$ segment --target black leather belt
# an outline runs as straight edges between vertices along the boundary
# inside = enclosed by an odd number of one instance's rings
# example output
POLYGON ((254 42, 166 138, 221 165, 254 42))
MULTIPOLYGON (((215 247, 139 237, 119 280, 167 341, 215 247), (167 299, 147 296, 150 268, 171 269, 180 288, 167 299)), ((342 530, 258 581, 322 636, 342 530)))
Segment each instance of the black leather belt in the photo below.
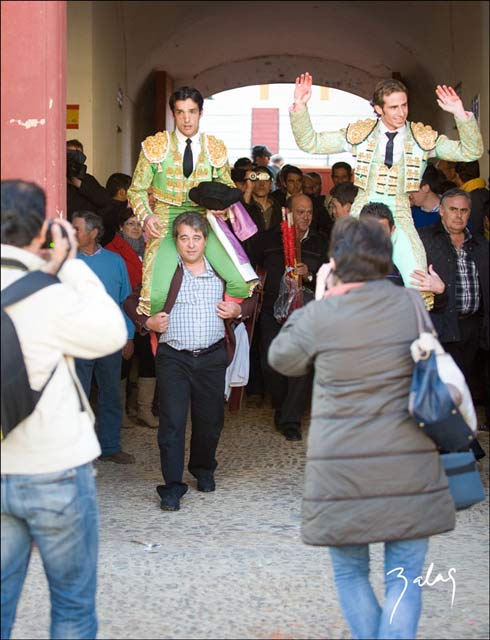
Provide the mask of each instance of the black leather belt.
POLYGON ((201 349, 189 350, 181 350, 182 353, 188 353, 194 357, 198 357, 212 352, 218 349, 222 346, 224 346, 225 342, 224 338, 206 348, 201 349))

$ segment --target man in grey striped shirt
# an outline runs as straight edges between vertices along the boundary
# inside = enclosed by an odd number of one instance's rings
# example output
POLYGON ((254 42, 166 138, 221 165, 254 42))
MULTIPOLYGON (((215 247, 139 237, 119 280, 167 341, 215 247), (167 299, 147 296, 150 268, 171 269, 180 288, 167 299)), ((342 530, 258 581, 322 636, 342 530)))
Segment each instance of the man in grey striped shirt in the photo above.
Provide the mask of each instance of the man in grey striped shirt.
POLYGON ((188 469, 197 480, 197 490, 205 492, 215 491, 214 472, 217 466, 215 455, 224 420, 224 398, 225 372, 230 360, 230 354, 225 342, 233 341, 231 321, 248 317, 252 313, 255 302, 249 299, 241 303, 223 300, 224 282, 215 272, 204 255, 209 229, 207 220, 197 212, 187 212, 179 215, 173 223, 173 234, 180 260, 172 282, 164 310, 151 316, 136 316, 133 308, 125 308, 140 329, 153 331, 160 335, 156 357, 156 374, 158 382, 160 408, 158 438, 162 472, 166 484, 157 486, 162 510, 173 511, 180 509, 180 500, 189 487, 182 480, 185 456, 185 434, 187 414, 190 405, 192 421, 192 431, 188 469))

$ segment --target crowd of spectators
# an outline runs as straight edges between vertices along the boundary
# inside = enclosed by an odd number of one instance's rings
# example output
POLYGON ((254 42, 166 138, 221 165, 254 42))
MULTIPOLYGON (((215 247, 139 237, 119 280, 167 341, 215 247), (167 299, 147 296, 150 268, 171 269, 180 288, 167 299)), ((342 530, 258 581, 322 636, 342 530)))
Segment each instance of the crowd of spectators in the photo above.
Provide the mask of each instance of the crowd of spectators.
MULTIPOLYGON (((391 260, 391 242, 397 231, 391 209, 383 202, 368 202, 360 212, 360 222, 352 222, 351 207, 359 191, 352 181, 352 168, 345 161, 334 164, 331 173, 333 187, 325 194, 321 172, 305 171, 272 154, 265 145, 254 146, 250 158, 240 157, 231 169, 231 179, 242 194, 241 201, 258 230, 241 244, 252 266, 261 277, 261 300, 249 353, 250 375, 246 391, 247 403, 259 406, 270 400, 271 421, 288 442, 302 440, 302 421, 312 397, 313 373, 305 364, 308 352, 321 366, 323 349, 352 353, 352 346, 345 336, 354 337, 355 351, 375 343, 376 335, 365 337, 355 305, 348 314, 342 317, 334 300, 329 301, 332 316, 298 315, 285 333, 276 307, 284 282, 286 259, 282 223, 289 219, 295 234, 295 261, 292 269, 301 293, 299 306, 304 308, 325 283, 320 276, 322 265, 338 260, 337 283, 325 297, 341 295, 362 285, 364 296, 374 295, 377 303, 369 308, 374 318, 367 326, 374 327, 388 301, 402 300, 391 284, 413 287, 436 295, 431 317, 442 345, 455 359, 470 385, 475 401, 485 407, 485 423, 479 429, 489 429, 488 335, 489 329, 489 192, 480 176, 478 162, 428 164, 417 191, 410 193, 412 216, 427 255, 428 271, 413 271, 410 282, 405 282, 391 260), (366 275, 372 266, 360 247, 347 251, 343 238, 360 238, 364 234, 371 244, 370 253, 383 253, 383 266, 372 276, 366 275), (351 259, 357 262, 359 281, 353 281, 351 259), (344 330, 352 322, 359 330, 344 330)), ((92 445, 100 460, 124 464, 134 464, 135 457, 121 448, 121 428, 138 424, 159 428, 158 403, 162 403, 161 415, 171 416, 173 435, 163 438, 160 423, 159 440, 164 485, 158 486, 162 510, 177 511, 188 486, 182 482, 187 406, 192 406, 193 430, 189 471, 197 478, 199 491, 214 491, 215 452, 223 422, 222 381, 225 377, 225 334, 232 330, 230 321, 253 317, 252 308, 223 298, 222 280, 204 257, 209 230, 199 213, 184 213, 175 221, 172 232, 180 257, 173 283, 183 296, 194 295, 192 281, 178 279, 183 267, 215 281, 207 323, 214 317, 214 302, 218 300, 219 339, 208 348, 196 348, 188 341, 187 318, 177 339, 186 343, 177 363, 171 341, 161 340, 156 360, 148 329, 161 336, 167 326, 170 310, 147 317, 148 324, 138 326, 135 309, 127 306, 128 300, 137 300, 142 281, 142 263, 148 236, 127 200, 132 177, 121 172, 110 175, 104 188, 87 170, 82 144, 74 139, 67 143, 67 212, 78 247, 76 257, 96 274, 113 304, 112 311, 119 309, 126 326, 126 343, 116 351, 103 347, 78 353, 75 362, 77 376, 95 411, 98 446, 92 445), (207 375, 214 390, 213 417, 210 421, 207 400, 196 395, 207 375), (188 369, 188 361, 197 354, 210 356, 203 371, 188 369), (192 233, 199 235, 200 249, 197 257, 192 248, 192 233), (133 384, 137 390, 136 408, 129 405, 133 384), (212 359, 220 359, 220 368, 211 377, 212 359), (188 393, 179 381, 182 374, 194 391, 188 393), (168 384, 168 371, 173 371, 173 386, 168 384), (159 398, 156 372, 163 390, 159 398)), ((343 380, 355 389, 360 381, 357 356, 348 366, 341 360, 328 377, 349 373, 343 380)), ((400 327, 407 317, 402 307, 385 325, 401 339, 400 327)), ((445 521, 432 523, 416 538, 453 527, 449 510, 445 521)), ((422 540, 413 551, 417 569, 422 566, 427 544, 422 540)), ((36 238, 44 238, 42 202, 36 217, 36 238)), ((377 395, 387 397, 388 388, 381 384, 369 397, 375 412, 377 395)), ((328 459, 332 450, 327 439, 335 436, 333 426, 321 449, 328 459)), ((338 549, 332 555, 334 567, 347 560, 338 549)), ((476 439, 472 445, 477 460, 485 455, 476 439)), ((389 539, 391 523, 386 521, 380 539, 389 539)), ((313 541, 320 538, 314 526, 307 532, 313 541)), ((354 541, 357 534, 346 523, 345 529, 354 541)), ((336 403, 340 397, 334 389, 331 402, 336 403)), ((326 527, 321 536, 336 536, 326 527)), ((349 414, 354 424, 361 416, 349 414)), ((396 514, 396 495, 391 497, 396 514)), ((352 573, 363 570, 361 562, 352 573)))
MULTIPOLYGON (((299 240, 300 261, 299 272, 306 265, 304 285, 314 291, 316 271, 328 258, 328 247, 333 226, 336 221, 349 215, 358 190, 354 184, 352 167, 346 162, 335 162, 330 171, 332 187, 325 193, 321 172, 305 171, 274 154, 264 145, 255 145, 251 151, 251 157, 239 157, 231 168, 231 179, 242 192, 242 202, 258 229, 256 234, 241 244, 265 284, 261 309, 255 324, 250 350, 250 373, 246 393, 248 406, 261 406, 266 398, 270 398, 275 426, 287 439, 301 439, 301 421, 310 392, 311 380, 286 379, 267 365, 267 349, 281 326, 274 318, 273 310, 284 269, 284 254, 280 228, 284 212, 292 212, 299 240), (300 384, 304 385, 296 396, 292 389, 300 384), (297 226, 302 215, 306 228, 297 226)), ((441 161, 429 163, 421 181, 419 190, 410 195, 413 220, 426 246, 434 288, 443 287, 454 293, 456 266, 449 276, 443 265, 434 265, 427 238, 437 230, 446 237, 440 201, 446 187, 460 187, 467 196, 470 211, 465 232, 472 247, 488 230, 488 190, 479 175, 478 162, 453 163, 441 161)), ((76 207, 97 214, 101 220, 99 245, 121 256, 126 267, 132 291, 141 285, 141 265, 145 244, 142 226, 129 208, 127 193, 132 177, 122 173, 111 174, 103 188, 86 170, 78 168, 79 178, 68 178, 68 209, 71 218, 76 207)), ((154 361, 149 338, 136 332, 129 351, 123 355, 120 382, 120 397, 123 428, 140 424, 157 427, 158 393, 156 387, 154 361)), ((485 404, 488 425, 488 395, 475 372, 475 357, 487 359, 487 349, 480 342, 479 322, 475 318, 488 316, 488 303, 482 295, 475 303, 471 312, 475 326, 469 336, 461 337, 456 330, 446 343, 447 322, 443 330, 445 347, 451 351, 451 342, 455 343, 454 353, 465 353, 464 372, 473 385, 476 400, 485 404), (472 345, 467 349, 466 340, 472 345)), ((389 234, 397 233, 390 209, 381 203, 371 203, 363 208, 363 216, 369 215, 385 226, 389 234)), ((81 143, 72 140, 67 143, 67 151, 83 164, 85 160, 81 143)), ((445 304, 447 292, 440 295, 433 314, 437 325, 439 309, 445 304)), ((396 284, 405 284, 393 264, 389 277, 396 284)), ((468 315, 458 308, 455 317, 468 315)), ((478 289, 477 278, 470 287, 478 289)))
MULTIPOLYGON (((279 332, 280 326, 273 318, 273 307, 278 295, 280 280, 284 270, 284 256, 282 247, 280 226, 283 211, 298 203, 298 196, 304 209, 311 211, 307 235, 300 241, 304 248, 302 256, 308 255, 307 245, 315 241, 323 243, 317 255, 321 257, 318 266, 311 264, 313 278, 320 263, 328 261, 327 250, 333 225, 338 220, 348 216, 358 191, 353 182, 353 170, 347 162, 336 162, 331 169, 332 188, 325 194, 322 185, 322 175, 315 171, 303 171, 298 167, 285 163, 277 174, 275 190, 270 161, 271 155, 265 146, 254 147, 252 158, 239 158, 232 169, 232 175, 243 194, 243 202, 260 232, 243 244, 256 268, 266 274, 262 308, 255 330, 250 355, 250 378, 247 388, 248 403, 252 406, 261 406, 265 397, 270 396, 276 427, 290 439, 300 439, 301 407, 293 417, 280 417, 279 385, 275 379, 285 378, 267 366, 267 351, 273 337, 279 332), (261 161, 260 165, 253 162, 258 156, 261 161)), ((426 245, 427 229, 447 231, 440 206, 445 189, 460 186, 471 200, 466 228, 468 252, 473 255, 473 245, 480 247, 478 238, 483 239, 486 224, 488 241, 488 190, 479 175, 478 162, 464 163, 451 163, 441 161, 428 165, 421 181, 419 190, 409 195, 414 223, 426 245)), ((461 333, 454 330, 451 339, 456 345, 454 349, 445 341, 445 347, 454 354, 472 384, 475 400, 484 404, 486 411, 486 425, 488 425, 488 395, 475 372, 476 361, 486 361, 488 347, 482 346, 481 337, 487 331, 488 303, 482 298, 477 300, 471 313, 475 327, 469 339, 473 346, 468 350, 461 333), (457 358, 458 350, 465 354, 469 363, 457 358)), ((439 290, 454 291, 457 256, 457 250, 447 245, 447 265, 454 258, 450 277, 444 264, 434 266, 435 258, 428 252, 430 282, 437 302, 432 314, 437 325, 441 307, 446 306, 446 295, 439 290)), ((374 217, 385 227, 391 237, 397 231, 390 208, 382 203, 368 203, 360 215, 374 217)), ((465 278, 457 280, 474 290, 485 290, 485 276, 476 276, 470 285, 465 278)), ((397 268, 393 265, 388 277, 394 283, 403 286, 404 282, 397 268)), ((420 286, 419 275, 415 274, 407 286, 420 286)), ((294 405, 294 394, 291 388, 287 394, 294 405)), ((458 309, 453 312, 463 317, 466 310, 458 309)), ((478 273, 486 269, 480 263, 478 273)), ((448 232, 442 236, 448 239, 448 232)))

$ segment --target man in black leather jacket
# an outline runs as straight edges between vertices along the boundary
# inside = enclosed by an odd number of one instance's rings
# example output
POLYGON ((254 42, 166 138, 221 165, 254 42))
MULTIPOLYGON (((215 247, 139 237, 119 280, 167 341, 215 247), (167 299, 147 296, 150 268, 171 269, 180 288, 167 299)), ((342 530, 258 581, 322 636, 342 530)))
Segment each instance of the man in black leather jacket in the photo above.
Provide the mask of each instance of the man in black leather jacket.
MULTIPOLYGON (((440 210, 440 219, 433 225, 420 229, 419 233, 426 251, 428 264, 432 266, 446 285, 446 291, 440 296, 436 296, 434 309, 431 313, 431 318, 438 333, 440 342, 453 357, 469 381, 475 364, 476 352, 481 349, 488 363, 489 337, 489 242, 481 235, 472 233, 468 230, 467 225, 471 210, 471 198, 469 193, 458 189, 452 189, 442 196, 440 210)), ((485 384, 487 396, 485 400, 488 424, 488 366, 482 365, 481 376, 487 376, 485 384)))
POLYGON ((83 152, 83 144, 77 140, 71 140, 67 142, 67 217, 70 222, 74 212, 86 210, 99 214, 101 209, 107 206, 111 201, 111 196, 107 190, 99 183, 95 177, 85 171, 87 168, 85 164, 86 157, 83 152))

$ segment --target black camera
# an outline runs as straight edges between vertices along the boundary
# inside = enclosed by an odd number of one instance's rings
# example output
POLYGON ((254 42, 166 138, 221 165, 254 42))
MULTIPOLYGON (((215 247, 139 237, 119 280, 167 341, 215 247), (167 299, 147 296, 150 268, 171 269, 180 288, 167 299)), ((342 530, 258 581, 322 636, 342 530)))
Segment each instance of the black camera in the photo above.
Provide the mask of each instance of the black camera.
POLYGON ((67 152, 67 179, 76 178, 81 180, 85 177, 87 169, 86 164, 85 166, 86 157, 80 150, 68 149, 67 152))
MULTIPOLYGON (((54 247, 54 243, 51 230, 53 225, 57 224, 61 231, 62 238, 68 238, 68 234, 66 230, 62 225, 58 224, 56 219, 51 219, 48 223, 48 229, 47 227, 46 237, 45 241, 41 247, 43 249, 51 249, 54 247)), ((72 243, 68 242, 69 246, 68 252, 69 251, 72 243)))

